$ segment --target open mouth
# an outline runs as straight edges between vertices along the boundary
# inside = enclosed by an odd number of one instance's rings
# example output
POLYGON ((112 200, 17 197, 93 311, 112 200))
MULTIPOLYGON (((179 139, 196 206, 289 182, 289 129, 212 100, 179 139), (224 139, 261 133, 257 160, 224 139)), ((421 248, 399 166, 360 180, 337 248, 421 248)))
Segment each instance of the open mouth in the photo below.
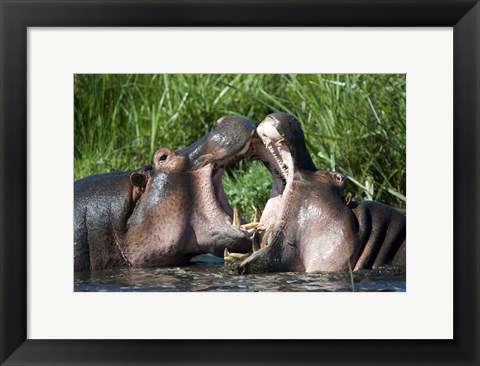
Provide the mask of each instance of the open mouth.
MULTIPOLYGON (((239 210, 236 206, 232 208, 225 192, 222 180, 225 169, 226 166, 231 163, 235 163, 252 154, 253 150, 250 143, 247 143, 243 150, 235 155, 224 159, 215 161, 212 165, 211 174, 211 178, 213 193, 217 204, 217 208, 224 217, 224 221, 230 225, 236 230, 241 232, 250 239, 252 239, 256 228, 255 222, 249 223, 244 219, 242 218, 239 210)), ((258 221, 260 218, 258 214, 258 221)))
POLYGON ((273 177, 273 182, 271 192, 260 220, 260 239, 263 239, 264 234, 281 216, 284 204, 284 198, 290 189, 293 179, 294 169, 292 156, 286 140, 272 125, 260 125, 253 142, 256 151, 256 155, 261 159, 270 171, 273 177))
MULTIPOLYGON (((267 245, 267 240, 263 240, 264 236, 269 230, 278 220, 282 214, 285 204, 284 200, 291 188, 291 184, 293 180, 294 169, 292 156, 286 140, 272 125, 261 125, 257 128, 257 132, 252 140, 252 144, 256 157, 262 160, 273 176, 273 182, 270 195, 261 215, 256 221, 250 224, 246 224, 250 229, 249 233, 252 239, 252 251, 254 252, 267 245)), ((245 259, 245 255, 237 253, 229 253, 227 250, 224 254, 225 261, 232 262, 237 262, 245 259)))

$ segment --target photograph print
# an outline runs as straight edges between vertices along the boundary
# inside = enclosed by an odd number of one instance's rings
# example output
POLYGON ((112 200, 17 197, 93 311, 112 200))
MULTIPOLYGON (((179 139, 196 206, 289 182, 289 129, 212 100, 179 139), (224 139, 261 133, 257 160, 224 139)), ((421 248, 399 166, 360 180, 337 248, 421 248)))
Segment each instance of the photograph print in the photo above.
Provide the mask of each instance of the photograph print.
POLYGON ((406 291, 406 74, 75 74, 74 79, 74 239, 73 247, 74 291, 235 292, 349 292, 406 291))

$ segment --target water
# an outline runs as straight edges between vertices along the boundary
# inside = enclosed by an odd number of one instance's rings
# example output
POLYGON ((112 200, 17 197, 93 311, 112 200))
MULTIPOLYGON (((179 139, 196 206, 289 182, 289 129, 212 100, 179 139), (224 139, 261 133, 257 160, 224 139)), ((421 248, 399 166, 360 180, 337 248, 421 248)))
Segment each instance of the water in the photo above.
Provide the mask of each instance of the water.
MULTIPOLYGON (((74 291, 129 292, 135 291, 172 292, 196 292, 201 291, 234 292, 269 292, 352 291, 352 281, 349 273, 276 273, 256 275, 239 275, 224 265, 223 260, 210 255, 202 255, 193 259, 191 265, 184 267, 156 268, 117 268, 100 271, 75 273, 74 291)), ((406 273, 404 268, 386 267, 375 270, 362 270, 353 273, 354 291, 371 292, 406 292, 406 273)))

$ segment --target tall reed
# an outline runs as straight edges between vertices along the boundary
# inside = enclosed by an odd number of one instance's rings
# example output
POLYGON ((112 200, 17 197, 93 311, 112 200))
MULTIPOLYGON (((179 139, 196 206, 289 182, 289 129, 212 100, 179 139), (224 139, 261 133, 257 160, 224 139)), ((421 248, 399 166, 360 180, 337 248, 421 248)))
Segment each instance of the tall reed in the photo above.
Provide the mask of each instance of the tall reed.
MULTIPOLYGON (((350 182, 348 189, 358 199, 375 199, 404 210, 406 205, 406 79, 404 74, 319 74, 251 75, 247 74, 217 75, 110 75, 90 75, 74 75, 75 118, 75 179, 102 172, 131 170, 149 163, 155 150, 163 146, 178 149, 186 147, 211 129, 217 119, 223 115, 232 114, 245 116, 257 124, 268 114, 275 111, 283 111, 293 114, 303 126, 309 150, 316 165, 321 169, 338 171, 346 175, 350 182)), ((236 204, 244 211, 251 212, 254 205, 263 206, 269 194, 271 178, 267 170, 258 162, 245 161, 229 169, 224 178, 224 184, 231 203, 236 204)))

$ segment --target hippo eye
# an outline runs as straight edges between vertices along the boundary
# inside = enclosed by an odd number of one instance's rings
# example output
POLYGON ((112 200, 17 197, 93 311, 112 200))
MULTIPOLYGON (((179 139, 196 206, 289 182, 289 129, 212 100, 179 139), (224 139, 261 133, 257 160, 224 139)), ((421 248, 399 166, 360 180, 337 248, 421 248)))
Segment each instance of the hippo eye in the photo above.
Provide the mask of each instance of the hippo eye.
POLYGON ((344 177, 342 175, 338 174, 334 174, 334 176, 335 180, 339 183, 343 183, 344 179, 344 177))
POLYGON ((160 156, 159 161, 161 162, 165 162, 167 160, 168 156, 167 154, 162 154, 164 155, 160 156))

